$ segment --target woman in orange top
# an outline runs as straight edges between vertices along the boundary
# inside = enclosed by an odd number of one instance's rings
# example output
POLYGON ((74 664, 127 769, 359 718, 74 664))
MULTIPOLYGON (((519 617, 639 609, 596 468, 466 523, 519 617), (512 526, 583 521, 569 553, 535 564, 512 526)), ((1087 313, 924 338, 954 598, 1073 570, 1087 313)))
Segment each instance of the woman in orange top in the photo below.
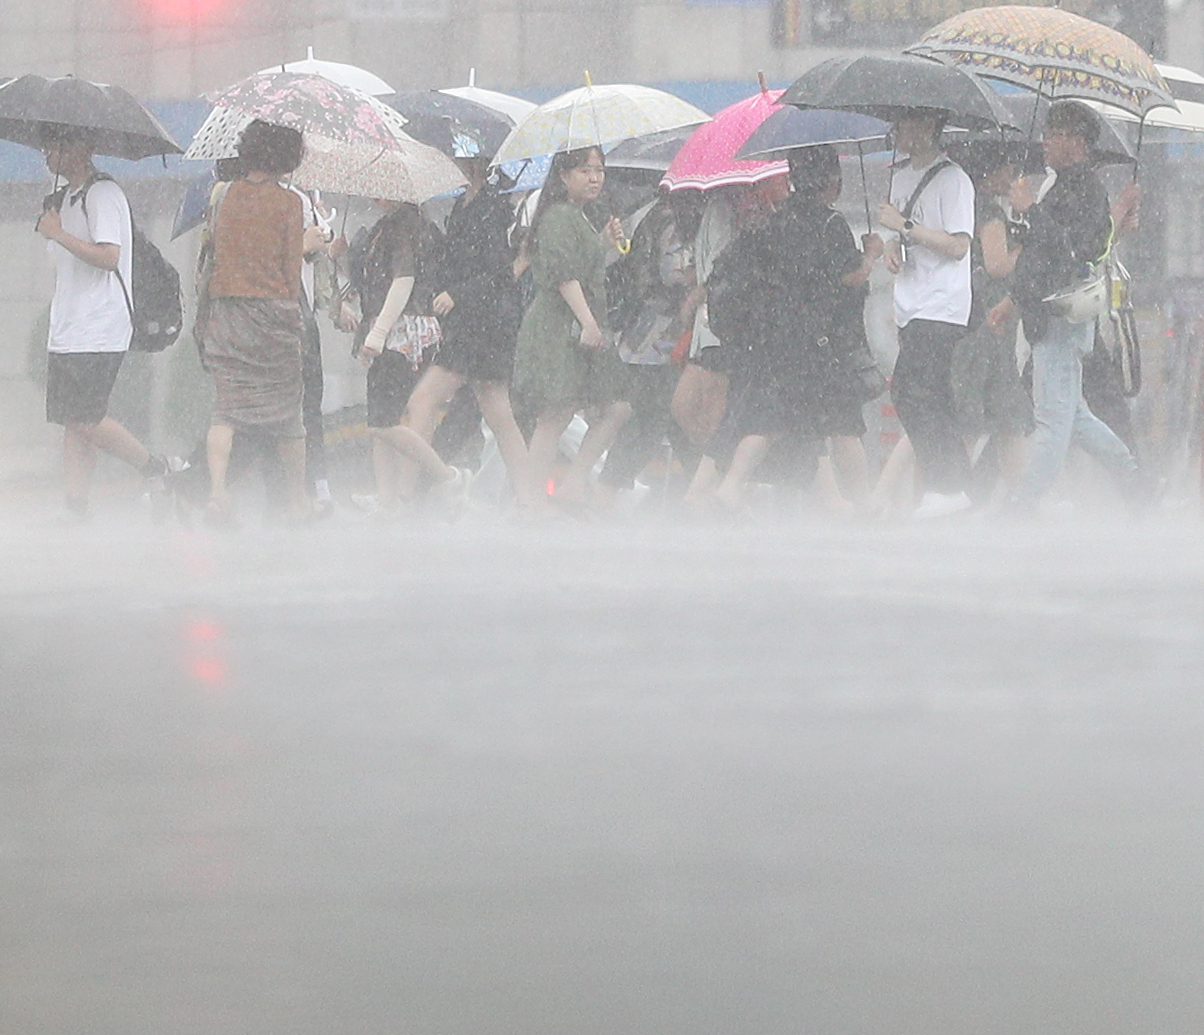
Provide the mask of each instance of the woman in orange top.
POLYGON ((205 363, 215 381, 214 410, 207 441, 211 486, 208 518, 215 523, 231 522, 230 501, 226 477, 235 430, 273 437, 286 473, 292 517, 299 520, 310 510, 305 487, 305 435, 302 419, 302 321, 299 299, 304 230, 301 198, 276 182, 299 166, 303 153, 301 135, 294 130, 255 121, 244 130, 238 146, 242 178, 231 184, 213 212, 213 268, 208 287, 211 306, 205 333, 205 363))

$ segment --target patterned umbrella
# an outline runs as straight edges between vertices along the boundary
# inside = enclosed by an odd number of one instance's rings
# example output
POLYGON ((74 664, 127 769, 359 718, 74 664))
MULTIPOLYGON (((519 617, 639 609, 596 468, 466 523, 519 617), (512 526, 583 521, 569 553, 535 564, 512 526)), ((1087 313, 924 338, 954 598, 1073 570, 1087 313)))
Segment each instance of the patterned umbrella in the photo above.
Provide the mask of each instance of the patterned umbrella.
POLYGON ((217 107, 238 110, 254 119, 354 144, 375 144, 389 148, 406 123, 403 117, 373 97, 353 88, 340 85, 320 75, 283 72, 251 76, 207 98, 217 107))
POLYGON ((781 160, 737 160, 737 153, 753 132, 774 112, 782 108, 777 102, 783 91, 770 91, 762 89, 753 96, 723 109, 710 121, 697 128, 671 162, 660 185, 670 190, 690 188, 704 190, 725 185, 747 185, 788 172, 787 163, 781 160))
MULTIPOLYGON (((336 193, 417 203, 464 185, 466 181, 453 162, 439 151, 409 137, 402 128, 402 116, 373 98, 364 97, 373 111, 380 108, 389 131, 384 144, 371 137, 359 140, 335 139, 313 130, 303 131, 305 158, 291 178, 297 186, 336 193)), ((243 128, 260 115, 255 112, 231 107, 215 106, 184 155, 185 159, 214 160, 236 157, 238 140, 243 128)))
POLYGON ((493 160, 494 165, 591 146, 607 147, 622 141, 685 126, 699 125, 711 119, 706 113, 668 93, 640 85, 612 84, 597 86, 590 85, 564 94, 538 107, 519 123, 502 144, 493 160))
POLYGON ((1150 56, 1128 37, 1104 25, 1055 7, 1006 6, 975 9, 953 16, 929 31, 920 41, 908 49, 909 53, 935 58, 1057 98, 1076 98, 1102 102, 1141 115, 1157 106, 1176 106, 1172 95, 1150 56))
POLYGON ((301 165, 294 173, 291 181, 298 187, 378 199, 394 200, 418 204, 466 185, 467 181, 453 161, 437 149, 410 139, 388 149, 372 145, 352 144, 323 137, 317 134, 305 134, 306 155, 301 165))

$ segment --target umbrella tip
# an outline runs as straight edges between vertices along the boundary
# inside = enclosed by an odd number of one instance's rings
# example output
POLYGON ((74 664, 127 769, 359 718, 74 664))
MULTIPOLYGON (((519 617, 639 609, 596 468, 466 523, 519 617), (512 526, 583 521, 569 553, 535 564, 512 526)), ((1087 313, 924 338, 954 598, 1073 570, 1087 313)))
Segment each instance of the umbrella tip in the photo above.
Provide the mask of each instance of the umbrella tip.
POLYGON ((585 83, 587 87, 592 88, 592 78, 589 70, 585 70, 584 73, 585 83))
POLYGON ((311 61, 314 60, 314 46, 307 46, 307 59, 311 61))
POLYGON ((764 94, 768 93, 768 87, 765 75, 763 71, 759 70, 757 74, 757 78, 760 90, 764 94))
POLYGON ((468 86, 475 87, 475 73, 476 71, 475 67, 470 67, 469 80, 468 86))

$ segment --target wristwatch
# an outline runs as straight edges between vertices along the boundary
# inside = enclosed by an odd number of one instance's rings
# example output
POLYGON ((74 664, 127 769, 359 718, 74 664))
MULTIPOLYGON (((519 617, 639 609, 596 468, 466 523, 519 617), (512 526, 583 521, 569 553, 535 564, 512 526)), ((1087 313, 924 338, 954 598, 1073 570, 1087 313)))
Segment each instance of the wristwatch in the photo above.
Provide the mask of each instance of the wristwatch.
POLYGON ((902 232, 903 237, 906 238, 910 236, 916 225, 914 221, 910 219, 906 219, 903 223, 902 232))

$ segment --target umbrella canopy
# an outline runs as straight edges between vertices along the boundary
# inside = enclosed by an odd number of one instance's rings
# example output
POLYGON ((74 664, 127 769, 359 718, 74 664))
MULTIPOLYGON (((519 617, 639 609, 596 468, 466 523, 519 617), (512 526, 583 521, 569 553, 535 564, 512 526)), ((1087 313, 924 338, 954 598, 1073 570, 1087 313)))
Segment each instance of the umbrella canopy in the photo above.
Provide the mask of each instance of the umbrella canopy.
POLYGON ((222 91, 207 96, 216 107, 236 110, 252 118, 352 144, 391 146, 398 133, 404 134, 405 120, 400 114, 373 97, 354 88, 341 86, 320 75, 283 72, 252 75, 222 91))
POLYGON ((515 125, 515 121, 500 112, 471 100, 434 90, 416 90, 395 93, 381 99, 403 115, 407 121, 406 133, 438 149, 453 157, 492 156, 515 125))
MULTIPOLYGON (((1155 65, 1174 96, 1178 108, 1158 107, 1146 114, 1144 118, 1144 130, 1168 130, 1192 133, 1204 133, 1204 77, 1188 69, 1159 63, 1155 65)), ((1107 118, 1136 123, 1139 118, 1131 113, 1095 102, 1088 102, 1107 118)))
POLYGON ((502 93, 471 86, 466 87, 448 88, 438 92, 473 102, 491 109, 508 118, 515 124, 519 122, 538 107, 534 102, 502 93))
MULTIPOLYGON (((291 179, 297 186, 360 196, 417 203, 465 185, 466 181, 452 160, 438 150, 413 139, 401 128, 405 121, 400 114, 378 100, 356 91, 350 91, 361 107, 377 117, 387 132, 378 140, 375 126, 367 119, 355 124, 341 139, 316 130, 302 129, 306 155, 291 179), (373 132, 361 132, 365 123, 373 132)), ((237 144, 242 131, 252 120, 265 117, 258 111, 217 105, 201 127, 184 157, 199 160, 218 160, 237 156, 237 144)), ((273 103, 268 121, 287 125, 295 119, 278 103, 273 103)))
POLYGON ((470 70, 468 86, 447 88, 439 92, 469 100, 502 114, 514 124, 518 123, 538 106, 531 101, 475 86, 475 68, 470 70))
POLYGON ((63 125, 91 131, 93 152, 132 161, 155 155, 179 154, 182 150, 159 120, 124 89, 113 85, 95 83, 69 76, 49 79, 38 75, 26 75, 0 86, 0 137, 40 150, 42 129, 48 125, 63 125))
POLYGON ((923 58, 907 55, 842 55, 814 66, 793 83, 781 98, 781 103, 804 107, 859 112, 892 123, 914 109, 926 109, 943 114, 952 125, 973 129, 983 129, 1007 124, 1009 116, 985 81, 959 68, 923 58))
POLYGON ((873 117, 856 113, 818 109, 802 109, 787 104, 771 114, 750 136, 736 156, 741 159, 783 157, 794 148, 827 144, 836 146, 862 144, 872 148, 882 143, 890 129, 889 124, 873 117))
POLYGON ((788 167, 784 160, 738 161, 737 153, 753 131, 781 106, 777 102, 783 91, 763 90, 720 111, 713 120, 698 127, 674 158, 660 184, 669 189, 693 189, 704 190, 726 185, 747 185, 787 173, 788 167))
POLYGON ((333 140, 314 134, 306 134, 305 140, 306 157, 290 179, 298 187, 376 199, 395 200, 417 204, 466 186, 467 180, 452 160, 439 150, 411 139, 388 149, 333 140))
MULTIPOLYGON (((1043 131, 1045 121, 1051 102, 1046 98, 1030 93, 1015 93, 1002 96, 1003 101, 1011 113, 1016 124, 1025 128, 1005 133, 1005 139, 1028 150, 1030 163, 1043 168, 1044 160, 1041 147, 1035 138, 1043 131)), ((1113 123, 1102 117, 1099 121, 1100 134, 1092 153, 1092 160, 1096 166, 1135 163, 1137 159, 1132 149, 1113 123)), ((975 140, 951 144, 950 154, 961 145, 979 146, 975 140)))
POLYGON ((934 58, 1058 98, 1089 99, 1112 105, 1139 115, 1159 105, 1174 106, 1174 99, 1151 57, 1129 37, 1109 27, 1055 7, 1011 5, 976 9, 957 14, 933 28, 907 52, 934 58))
POLYGON ((606 165, 608 169, 615 168, 666 172, 674 158, 694 131, 693 127, 684 127, 620 143, 606 154, 606 165))
POLYGON ((394 92, 390 85, 372 72, 354 65, 338 62, 315 59, 313 46, 307 48, 307 59, 288 63, 261 70, 260 74, 270 74, 281 71, 317 75, 343 86, 347 86, 374 96, 388 95, 394 92))
POLYGON ((519 123, 502 144, 494 158, 496 164, 593 146, 607 147, 624 140, 708 122, 711 116, 670 94, 653 88, 629 84, 590 85, 561 95, 536 108, 519 123))

